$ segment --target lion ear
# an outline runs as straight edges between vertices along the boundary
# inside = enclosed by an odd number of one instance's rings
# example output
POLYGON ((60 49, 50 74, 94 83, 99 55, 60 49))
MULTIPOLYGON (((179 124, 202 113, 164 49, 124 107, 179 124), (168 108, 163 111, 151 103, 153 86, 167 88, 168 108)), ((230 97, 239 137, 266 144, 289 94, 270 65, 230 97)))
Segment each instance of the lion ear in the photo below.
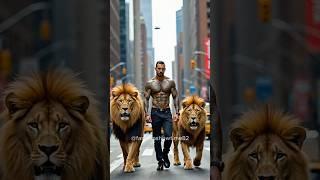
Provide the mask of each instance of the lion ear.
POLYGON ((137 97, 138 97, 139 93, 138 91, 135 91, 131 93, 132 96, 137 97))
POLYGON ((87 110, 89 106, 89 99, 85 96, 81 96, 76 98, 71 102, 70 106, 71 108, 72 109, 79 112, 83 114, 86 113, 87 110))
POLYGON ((250 140, 249 137, 245 131, 245 129, 241 128, 236 128, 232 129, 229 136, 235 150, 241 145, 244 143, 249 141, 250 140))
POLYGON ((11 92, 11 93, 8 94, 5 98, 5 104, 10 114, 13 114, 20 110, 24 109, 28 109, 26 108, 30 107, 30 102, 23 101, 18 98, 19 97, 15 95, 15 94, 11 92))
POLYGON ((283 136, 283 138, 290 142, 294 143, 295 144, 300 148, 302 147, 303 143, 306 138, 306 130, 302 127, 298 126, 294 126, 296 127, 293 127, 284 132, 282 136, 283 136))
POLYGON ((204 102, 203 102, 199 105, 203 108, 205 108, 206 103, 204 102))
POLYGON ((113 99, 114 98, 118 96, 118 93, 114 90, 113 89, 111 94, 113 99))
POLYGON ((182 107, 185 108, 187 107, 187 102, 185 101, 182 102, 182 107))

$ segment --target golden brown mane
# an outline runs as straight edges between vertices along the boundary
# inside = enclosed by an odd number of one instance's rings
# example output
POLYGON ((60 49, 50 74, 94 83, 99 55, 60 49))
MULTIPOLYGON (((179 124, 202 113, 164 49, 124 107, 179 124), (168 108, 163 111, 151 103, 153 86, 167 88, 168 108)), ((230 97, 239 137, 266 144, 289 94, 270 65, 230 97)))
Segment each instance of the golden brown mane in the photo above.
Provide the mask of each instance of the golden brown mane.
POLYGON ((110 108, 111 116, 112 121, 116 124, 125 132, 129 128, 133 126, 141 117, 143 112, 144 112, 144 107, 143 102, 140 96, 140 94, 137 88, 131 84, 127 83, 117 86, 112 89, 112 96, 110 104, 111 104, 110 108), (121 95, 129 95, 135 100, 132 111, 131 112, 130 120, 127 122, 122 122, 120 119, 120 114, 118 105, 116 103, 116 99, 121 95))
MULTIPOLYGON (((4 93, 4 97, 10 94, 14 94, 16 103, 14 108, 30 108, 36 103, 49 100, 49 99, 62 104, 64 108, 68 109, 73 99, 82 96, 86 96, 89 100, 89 106, 82 118, 77 119, 79 127, 76 131, 77 136, 73 135, 65 146, 73 146, 72 152, 68 152, 67 161, 67 165, 65 165, 65 175, 61 179, 85 179, 92 178, 95 174, 100 173, 99 175, 105 176, 106 170, 106 152, 105 139, 103 134, 102 123, 100 119, 96 101, 80 79, 75 74, 66 70, 52 70, 46 73, 32 73, 29 75, 20 76, 13 81, 8 87, 4 93)), ((17 127, 25 123, 23 119, 15 119, 14 115, 11 115, 8 108, 2 113, 2 118, 6 121, 0 131, 0 162, 2 173, 6 179, 22 179, 29 180, 34 179, 33 174, 33 169, 30 156, 25 149, 26 144, 23 144, 21 138, 26 140, 25 134, 21 134, 21 132, 17 132, 17 127)), ((26 146, 32 146, 30 144, 26 146)))

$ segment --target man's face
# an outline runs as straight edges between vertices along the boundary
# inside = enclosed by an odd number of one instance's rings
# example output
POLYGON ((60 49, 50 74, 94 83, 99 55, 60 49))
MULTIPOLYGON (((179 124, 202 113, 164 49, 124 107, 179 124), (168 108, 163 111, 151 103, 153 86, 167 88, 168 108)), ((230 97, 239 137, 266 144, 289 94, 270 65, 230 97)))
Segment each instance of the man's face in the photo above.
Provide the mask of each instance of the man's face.
POLYGON ((156 73, 156 75, 159 77, 163 77, 164 76, 165 68, 165 64, 157 64, 156 69, 155 67, 156 73))

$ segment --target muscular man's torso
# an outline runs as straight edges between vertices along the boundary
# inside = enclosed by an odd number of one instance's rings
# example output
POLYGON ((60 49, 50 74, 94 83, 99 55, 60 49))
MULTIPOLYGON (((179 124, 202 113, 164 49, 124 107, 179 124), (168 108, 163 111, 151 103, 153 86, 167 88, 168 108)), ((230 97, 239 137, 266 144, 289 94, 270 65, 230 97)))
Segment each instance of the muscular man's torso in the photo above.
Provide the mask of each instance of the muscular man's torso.
POLYGON ((169 99, 171 92, 172 88, 174 88, 174 82, 168 78, 166 77, 162 80, 161 81, 155 78, 154 78, 149 81, 148 80, 147 87, 145 88, 149 88, 151 92, 150 93, 151 96, 153 100, 152 101, 152 107, 162 109, 169 108, 169 99))

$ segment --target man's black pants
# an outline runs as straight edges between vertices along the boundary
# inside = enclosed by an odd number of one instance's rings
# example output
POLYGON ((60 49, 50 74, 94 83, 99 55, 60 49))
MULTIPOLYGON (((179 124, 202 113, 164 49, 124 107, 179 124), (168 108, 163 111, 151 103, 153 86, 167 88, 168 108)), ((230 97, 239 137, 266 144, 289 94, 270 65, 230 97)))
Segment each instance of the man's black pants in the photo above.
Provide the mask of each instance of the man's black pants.
POLYGON ((152 108, 151 113, 152 125, 154 141, 154 145, 156 153, 156 157, 158 161, 162 160, 163 158, 163 153, 169 154, 167 153, 169 153, 172 141, 172 115, 170 109, 170 108, 165 109, 161 111, 161 110, 156 108, 152 108), (163 134, 165 139, 164 144, 164 148, 162 152, 161 141, 161 129, 163 127, 163 134))

